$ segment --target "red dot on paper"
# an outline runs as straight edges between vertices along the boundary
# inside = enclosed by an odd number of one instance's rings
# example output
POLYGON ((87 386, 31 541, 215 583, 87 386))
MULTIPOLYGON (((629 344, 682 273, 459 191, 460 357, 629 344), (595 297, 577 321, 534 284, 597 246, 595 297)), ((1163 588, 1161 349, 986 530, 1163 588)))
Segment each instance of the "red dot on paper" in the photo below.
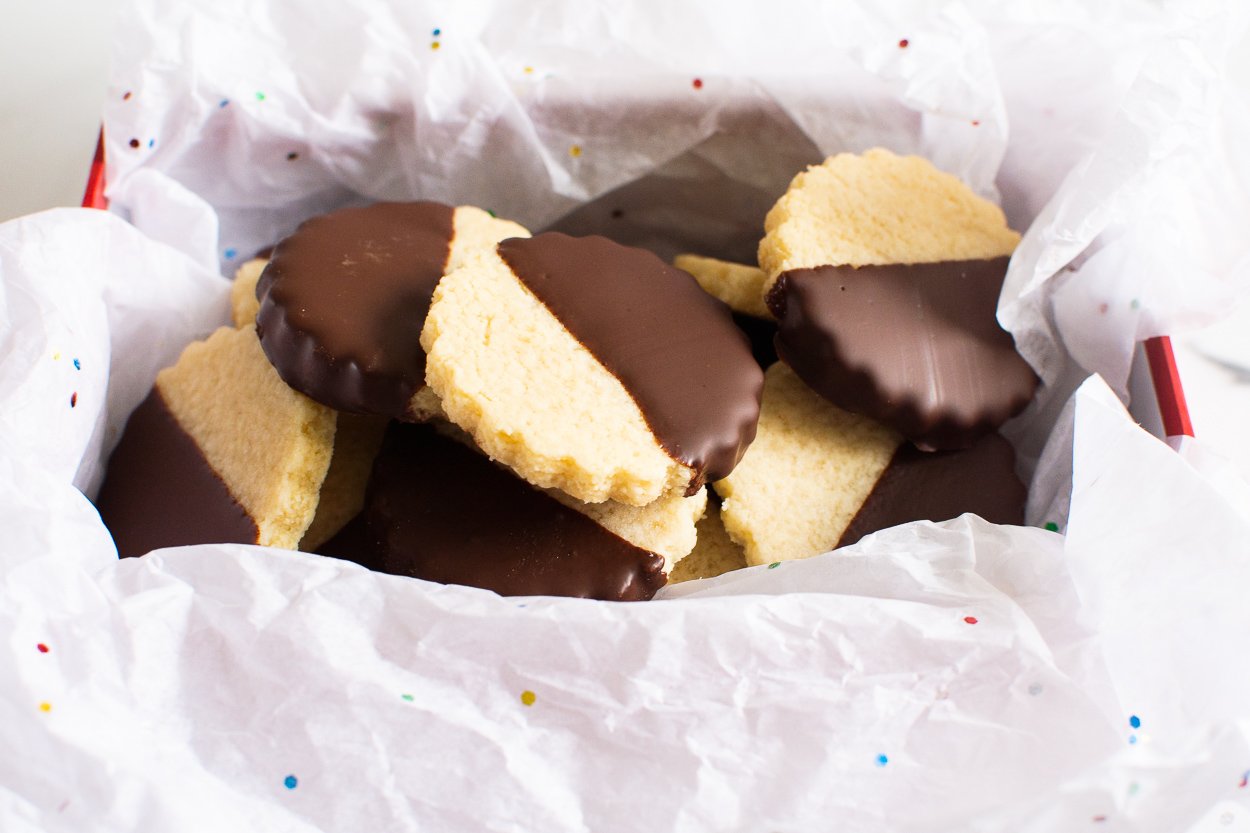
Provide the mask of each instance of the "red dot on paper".
POLYGON ((973 625, 978 624, 978 618, 971 616, 966 616, 963 621, 968 624, 973 625))
POLYGON ((72 408, 76 407, 77 399, 77 393, 73 392, 70 399, 70 407, 72 408))
POLYGON ((132 148, 137 148, 140 146, 140 142, 137 138, 133 138, 129 140, 129 146, 132 148))
POLYGON ((692 82, 693 88, 697 90, 703 88, 703 81, 699 78, 695 78, 692 82))
POLYGON ((40 653, 48 653, 49 649, 47 645, 43 643, 38 643, 37 648, 40 653))
POLYGON ((909 40, 905 38, 900 40, 898 44, 899 48, 907 48, 909 45, 909 40))
POLYGON ((122 99, 125 101, 129 100, 132 96, 132 91, 128 91, 123 94, 122 99))
POLYGON ((1109 308, 1108 304, 1104 302, 1100 304, 1098 309, 1100 314, 1106 314, 1109 308))
POLYGON ((980 121, 978 120, 972 120, 971 125, 975 127, 980 125, 980 121))

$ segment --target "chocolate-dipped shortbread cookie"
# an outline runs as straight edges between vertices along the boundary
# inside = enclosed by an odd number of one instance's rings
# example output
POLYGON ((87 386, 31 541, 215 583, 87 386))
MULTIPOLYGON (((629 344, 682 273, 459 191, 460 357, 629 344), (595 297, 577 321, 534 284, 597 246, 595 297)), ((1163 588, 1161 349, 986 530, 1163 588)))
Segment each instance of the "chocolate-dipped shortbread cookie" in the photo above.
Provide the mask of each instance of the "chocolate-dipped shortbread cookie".
POLYGON ((161 371, 149 396, 130 417, 118 447, 113 451, 96 505, 122 556, 137 556, 159 547, 206 543, 245 543, 294 548, 312 522, 331 457, 336 421, 334 412, 285 386, 265 357, 252 328, 216 330, 206 341, 190 344, 173 367, 161 371))
POLYGON ((432 426, 393 423, 373 471, 364 517, 367 542, 374 548, 371 563, 384 571, 434 581, 480 587, 506 595, 546 594, 614 600, 649 599, 664 582, 673 562, 694 547, 694 525, 706 506, 705 490, 691 497, 669 496, 644 508, 608 503, 589 505, 575 503, 565 496, 538 489, 432 426))
POLYGON ((1039 381, 994 316, 1009 257, 1020 237, 1007 226, 1001 210, 925 160, 872 149, 861 156, 842 153, 798 175, 765 220, 766 235, 760 246, 760 262, 769 275, 765 300, 779 323, 777 353, 810 387, 835 404, 890 425, 922 448, 965 448, 1026 407, 1039 381))
POLYGON ((263 348, 281 377, 292 387, 337 410, 402 418, 420 418, 430 405, 415 398, 423 387, 426 361, 418 340, 435 286, 446 272, 456 268, 469 256, 508 237, 528 237, 528 232, 518 224, 494 218, 482 209, 419 202, 388 203, 345 209, 310 219, 276 246, 256 288, 260 306, 256 321, 263 348))
MULTIPOLYGON (((381 416, 336 411, 336 427, 332 460, 321 487, 315 516, 299 543, 300 550, 315 551, 339 532, 363 507, 366 484, 388 420, 381 416)), ((232 320, 236 327, 253 327, 259 306, 255 288, 268 261, 266 257, 258 257, 244 263, 237 271, 231 287, 232 320)), ((437 401, 430 395, 433 404, 432 413, 437 414, 437 401)))
POLYGON ((576 238, 549 232, 530 239, 506 240, 439 282, 421 339, 427 354, 426 382, 436 392, 449 419, 470 433, 481 448, 538 487, 559 489, 587 503, 612 499, 640 507, 669 492, 694 494, 705 481, 728 475, 753 437, 763 376, 725 306, 704 293, 688 274, 665 264, 653 254, 597 237, 576 238))
POLYGON ((754 565, 812 556, 853 543, 872 532, 912 520, 944 521, 969 511, 995 523, 1022 523, 1026 492, 1014 472, 1014 454, 1009 444, 996 434, 988 435, 964 451, 920 452, 895 432, 867 418, 841 410, 810 390, 788 367, 779 363, 768 370, 756 440, 733 473, 713 486, 723 499, 721 516, 728 534, 745 548, 747 563, 754 565))

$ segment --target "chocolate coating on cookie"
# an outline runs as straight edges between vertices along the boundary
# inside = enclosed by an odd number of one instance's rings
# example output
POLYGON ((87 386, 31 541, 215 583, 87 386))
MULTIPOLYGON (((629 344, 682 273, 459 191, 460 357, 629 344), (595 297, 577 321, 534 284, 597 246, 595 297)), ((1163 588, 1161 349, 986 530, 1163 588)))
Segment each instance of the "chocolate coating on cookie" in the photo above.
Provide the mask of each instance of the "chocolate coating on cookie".
POLYGON ((980 439, 968 449, 943 452, 923 452, 906 443, 901 445, 837 543, 837 547, 852 545, 872 532, 916 520, 944 521, 970 512, 992 523, 1022 525, 1027 492, 1015 472, 1015 458, 1013 448, 997 433, 980 439))
POLYGON ((778 361, 775 344, 775 339, 778 329, 776 322, 770 319, 763 319, 735 312, 732 316, 734 323, 748 338, 752 354, 760 368, 765 371, 778 361))
POLYGON ((577 511, 567 507, 468 448, 427 426, 395 423, 390 427, 372 474, 365 512, 369 542, 376 542, 382 571, 434 581, 480 587, 505 595, 554 595, 626 601, 649 599, 666 582, 663 557, 630 544, 577 511))
POLYGON ((768 303, 780 324, 776 344, 779 356, 815 391, 846 410, 868 415, 892 427, 924 449, 965 448, 1025 408, 1039 383, 1035 373, 1015 350, 1012 337, 996 323, 996 306, 1009 259, 1005 258, 905 265, 816 267, 783 272, 768 295, 768 303))
POLYGON ((316 554, 351 561, 374 571, 383 571, 383 566, 378 553, 379 548, 377 543, 370 535, 367 527, 364 510, 347 523, 332 537, 313 550, 316 554))
POLYGON ((257 543, 259 533, 256 523, 231 495, 227 487, 210 466, 193 438, 178 423, 156 387, 130 416, 120 441, 109 460, 106 476, 95 504, 122 557, 139 556, 157 548, 206 543, 257 543))
POLYGON ((435 287, 445 271, 454 230, 454 208, 433 202, 381 203, 342 210, 308 220, 276 246, 256 289, 261 302, 256 325, 266 355, 287 384, 321 403, 342 411, 403 416, 414 392, 424 384, 425 356, 418 341, 435 287))
POLYGON ((754 437, 764 379, 743 333, 734 324, 727 306, 704 293, 689 274, 668 265, 648 251, 624 246, 598 236, 579 238, 547 232, 529 239, 510 239, 499 244, 497 251, 514 274, 590 353, 619 380, 640 409, 653 435, 670 456, 694 470, 688 493, 693 494, 705 481, 719 479, 730 473, 754 437))

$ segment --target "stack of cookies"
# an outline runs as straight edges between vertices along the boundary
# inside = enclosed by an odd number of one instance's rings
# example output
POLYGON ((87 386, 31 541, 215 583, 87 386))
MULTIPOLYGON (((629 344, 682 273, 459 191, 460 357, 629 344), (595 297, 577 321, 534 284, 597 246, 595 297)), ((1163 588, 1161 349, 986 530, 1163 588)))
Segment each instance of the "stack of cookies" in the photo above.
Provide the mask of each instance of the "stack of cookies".
POLYGON ((474 208, 413 202, 348 209, 310 220, 275 247, 270 258, 240 268, 232 294, 235 324, 188 348, 176 365, 161 372, 152 394, 132 419, 112 461, 98 504, 122 555, 139 555, 155 547, 204 542, 255 543, 352 557, 386 571, 517 594, 546 593, 612 599, 649 599, 675 564, 693 549, 707 502, 705 482, 729 475, 754 437, 764 376, 725 306, 703 292, 689 276, 649 253, 597 238, 538 235, 474 208))
POLYGON ((652 254, 601 238, 531 233, 477 208, 423 203, 384 203, 318 216, 237 273, 232 293, 234 324, 187 348, 132 417, 112 458, 97 505, 123 557, 178 544, 232 542, 292 548, 349 558, 387 572, 517 594, 549 594, 620 600, 649 599, 665 581, 714 575, 740 566, 815 555, 896 523, 976 512, 995 522, 1020 523, 1024 497, 1010 447, 993 431, 1028 402, 1037 380, 993 318, 1007 258, 1018 239, 996 208, 921 160, 876 152, 835 157, 799 176, 768 217, 758 268, 687 255, 670 267, 652 254))
POLYGON ((723 502, 719 513, 729 537, 743 547, 747 565, 807 557, 853 543, 871 532, 911 520, 945 520, 969 511, 997 523, 1022 523, 1025 497, 1011 447, 995 431, 1030 402, 1038 380, 994 315, 1009 257, 1019 240, 999 209, 923 159, 873 150, 862 155, 840 154, 798 175, 766 218, 758 269, 689 255, 676 259, 707 290, 762 326, 773 321, 778 362, 768 368, 756 441, 735 472, 713 486, 723 502))

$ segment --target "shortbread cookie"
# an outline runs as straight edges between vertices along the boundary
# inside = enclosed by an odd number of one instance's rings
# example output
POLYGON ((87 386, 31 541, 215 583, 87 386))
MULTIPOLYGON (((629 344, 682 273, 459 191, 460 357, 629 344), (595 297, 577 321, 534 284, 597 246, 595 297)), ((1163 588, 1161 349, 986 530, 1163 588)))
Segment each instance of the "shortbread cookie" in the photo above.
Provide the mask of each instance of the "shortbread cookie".
MULTIPOLYGON (((709 503, 708 488, 701 488, 694 495, 686 496, 679 493, 668 493, 645 506, 633 506, 609 500, 597 503, 586 503, 555 489, 542 489, 544 493, 565 506, 585 515, 630 543, 664 557, 666 572, 693 550, 697 539, 696 524, 704 515, 709 503)), ((445 421, 435 421, 430 424, 440 434, 456 441, 478 454, 482 453, 468 433, 445 421)))
POLYGON ((698 540, 692 552, 680 561, 670 573, 670 583, 713 577, 747 566, 743 547, 732 540, 724 528, 720 515, 719 501, 709 500, 706 515, 697 523, 698 540))
POLYGON ((967 451, 924 453, 905 443, 897 433, 868 419, 837 408, 810 390, 788 367, 779 363, 767 371, 763 403, 756 440, 732 475, 713 486, 723 499, 722 520, 730 536, 745 548, 747 564, 755 565, 812 556, 853 543, 870 532, 910 520, 945 520, 969 511, 996 523, 1021 523, 1026 492, 1014 473, 1014 456, 1009 445, 995 434, 985 438, 967 451))
MULTIPOLYGON (((587 505, 556 490, 542 490, 543 494, 591 519, 610 532, 639 548, 664 557, 665 572, 671 572, 675 563, 679 565, 696 546, 697 525, 708 506, 708 491, 705 487, 691 497, 669 494, 644 507, 635 507, 610 501, 587 505)), ((378 552, 379 548, 367 532, 363 512, 350 520, 329 539, 307 547, 321 516, 337 463, 332 462, 316 517, 300 548, 321 554, 353 560, 372 569, 384 570, 385 566, 378 552)), ((469 436, 445 424, 435 423, 433 429, 443 437, 456 440, 480 456, 469 436)), ((339 435, 343 432, 349 416, 340 414, 339 435)), ((336 462, 340 439, 336 438, 336 462)), ((400 558, 397 563, 409 563, 400 558)), ((509 471, 508 478, 516 478, 509 471)))
POLYGON ((233 324, 237 327, 254 326, 260 303, 256 295, 256 286, 269 259, 257 257, 246 262, 237 270, 231 286, 230 297, 233 324))
POLYGON ((771 277, 765 300, 780 324, 776 352, 812 388, 838 406, 881 420, 923 448, 964 448, 1026 407, 1039 380, 1015 350, 1012 338, 996 323, 995 310, 1009 258, 1020 236, 1008 228, 1001 210, 923 159, 874 150, 860 156, 841 154, 800 174, 766 218, 766 235, 760 246, 760 261, 771 277))
POLYGON ((421 338, 427 357, 426 381, 438 395, 449 419, 469 432, 482 449, 538 487, 559 489, 587 503, 611 499, 640 507, 669 491, 694 494, 707 478, 719 478, 730 472, 753 437, 763 376, 725 306, 703 293, 688 274, 669 266, 647 251, 622 246, 601 237, 576 238, 550 232, 528 240, 507 240, 448 275, 438 285, 421 338))
POLYGON ((872 149, 861 155, 842 153, 799 173, 765 219, 765 235, 759 246, 759 265, 770 276, 764 292, 783 271, 829 265, 865 266, 984 259, 1010 255, 1019 241, 1019 234, 1008 228, 1002 210, 974 193, 957 178, 937 169, 927 160, 914 156, 899 157, 884 149, 872 149))
MULTIPOLYGON (((366 484, 387 424, 387 417, 341 412, 337 414, 333 456, 321 489, 315 517, 299 543, 300 550, 315 551, 340 531, 363 508, 366 484)), ((232 319, 236 327, 254 326, 259 305, 256 289, 260 276, 268 262, 267 258, 257 257, 243 264, 236 272, 231 288, 232 319)), ((423 403, 432 401, 434 408, 422 408, 421 417, 432 418, 438 414, 437 401, 423 386, 423 403)))
POLYGON ((393 423, 374 468, 365 512, 367 539, 378 546, 377 561, 385 571, 439 582, 475 586, 506 595, 559 595, 615 600, 649 599, 666 580, 666 558, 631 542, 534 487, 459 442, 442 435, 431 426, 393 423))
POLYGON ((803 269, 782 273, 769 295, 780 323, 775 344, 779 357, 816 391, 843 408, 883 421, 926 450, 966 448, 1027 406, 1039 381, 1029 365, 1016 353, 1013 338, 996 323, 995 310, 1008 259, 997 259, 927 264, 803 269))
MULTIPOLYGON (((339 532, 363 508, 366 484, 387 424, 387 417, 339 412, 337 416, 333 454, 330 465, 321 489, 315 517, 298 545, 302 551, 315 551, 339 532)), ((269 259, 258 257, 245 263, 237 270, 231 289, 232 318, 236 327, 253 326, 259 306, 255 287, 269 259)), ((433 418, 441 412, 432 393, 422 386, 420 418, 433 418)))
POLYGON ((996 432, 982 437, 967 449, 941 452, 923 452, 907 442, 901 445, 836 543, 836 547, 849 546, 873 532, 917 520, 944 521, 970 512, 992 523, 1022 525, 1027 492, 1015 472, 1014 448, 996 432))
POLYGON ((772 315, 764 301, 767 274, 757 267, 693 254, 681 254, 674 258, 673 265, 692 275, 704 291, 721 300, 736 312, 764 319, 771 319, 772 315))
POLYGON ((160 547, 205 543, 251 543, 294 549, 314 517, 321 486, 329 466, 335 431, 335 412, 286 387, 264 356, 253 329, 224 327, 204 341, 190 344, 173 367, 160 371, 151 394, 130 419, 113 455, 96 505, 122 556, 135 556, 160 547))
MULTIPOLYGON (((386 417, 338 411, 333 456, 322 487, 315 517, 299 544, 301 550, 314 552, 339 532, 363 508, 366 484, 388 421, 386 417)), ((253 326, 259 306, 255 287, 269 259, 258 256, 242 265, 237 271, 231 289, 232 318, 236 327, 253 326)), ((424 385, 414 397, 410 409, 414 417, 420 420, 432 419, 442 415, 437 399, 424 385)))
POLYGON ((364 507, 366 487, 373 464, 381 445, 388 421, 385 417, 363 414, 338 413, 332 458, 321 489, 315 516, 298 545, 301 550, 313 552, 338 533, 364 507))
POLYGON ((457 268, 469 255, 508 237, 529 235, 520 225, 495 218, 478 208, 419 203, 380 203, 366 207, 345 209, 308 220, 275 248, 256 288, 260 303, 256 326, 265 352, 283 379, 292 387, 337 410, 404 418, 412 416, 410 402, 424 383, 425 361, 418 341, 433 289, 445 272, 457 268))
POLYGON ((679 493, 669 493, 645 506, 639 507, 612 501, 585 503, 554 489, 545 489, 544 493, 566 506, 586 516, 623 539, 641 548, 660 555, 665 559, 665 572, 669 572, 695 549, 697 542, 697 525, 708 507, 708 491, 705 486, 689 497, 679 493))

